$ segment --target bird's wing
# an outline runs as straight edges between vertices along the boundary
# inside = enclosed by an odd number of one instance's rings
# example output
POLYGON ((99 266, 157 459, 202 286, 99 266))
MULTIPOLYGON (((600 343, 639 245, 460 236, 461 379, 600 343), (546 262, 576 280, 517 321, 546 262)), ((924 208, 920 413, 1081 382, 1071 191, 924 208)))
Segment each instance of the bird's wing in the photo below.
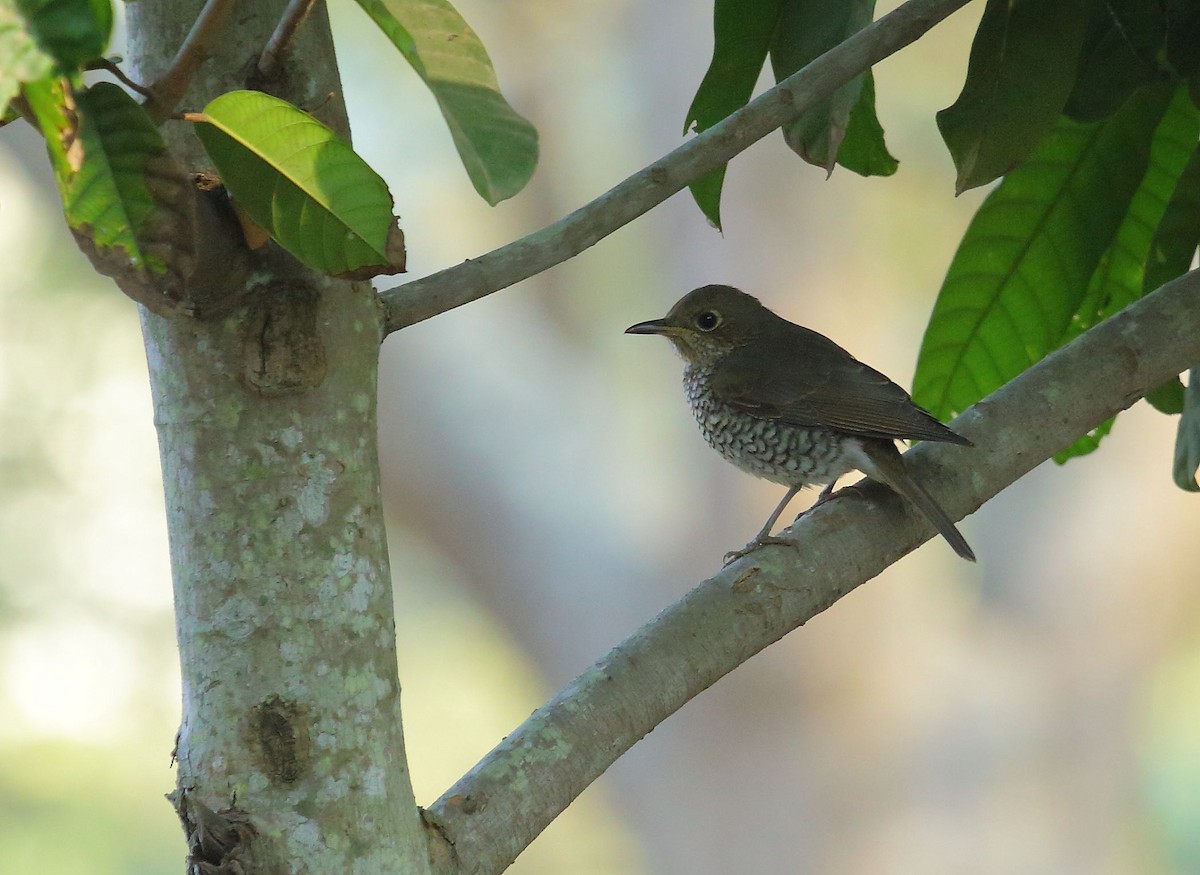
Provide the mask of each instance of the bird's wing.
POLYGON ((856 436, 886 439, 931 440, 965 444, 969 443, 914 403, 907 392, 882 374, 859 361, 824 336, 796 326, 800 334, 791 334, 785 341, 732 351, 716 368, 711 389, 723 402, 752 415, 796 426, 825 428, 856 436))

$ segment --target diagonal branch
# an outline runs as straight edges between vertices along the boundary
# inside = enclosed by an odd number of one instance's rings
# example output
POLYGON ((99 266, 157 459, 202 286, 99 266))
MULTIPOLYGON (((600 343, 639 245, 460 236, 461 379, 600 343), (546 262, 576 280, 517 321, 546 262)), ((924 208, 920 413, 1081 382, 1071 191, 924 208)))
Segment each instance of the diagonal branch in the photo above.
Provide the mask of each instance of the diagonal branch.
POLYGON ((229 19, 235 0, 207 0, 188 34, 165 73, 148 88, 154 96, 145 105, 146 110, 157 122, 170 116, 187 91, 198 68, 212 53, 229 19))
MULTIPOLYGON (((861 483, 847 498, 821 506, 790 528, 797 547, 768 547, 747 556, 706 580, 586 671, 528 719, 428 809, 435 871, 444 875, 491 875, 504 869, 574 798, 632 745, 699 692, 875 575, 933 535, 932 528, 893 494, 861 483)), ((975 449, 925 443, 910 451, 907 459, 954 519, 961 518, 1076 439, 1159 384, 1200 361, 1200 270, 1176 279, 1068 344, 955 419, 955 429, 975 442, 975 449)))
POLYGON ((568 260, 666 200, 703 174, 723 164, 859 74, 917 39, 970 0, 910 0, 831 50, 728 117, 557 222, 480 257, 380 293, 388 333, 481 298, 568 260))

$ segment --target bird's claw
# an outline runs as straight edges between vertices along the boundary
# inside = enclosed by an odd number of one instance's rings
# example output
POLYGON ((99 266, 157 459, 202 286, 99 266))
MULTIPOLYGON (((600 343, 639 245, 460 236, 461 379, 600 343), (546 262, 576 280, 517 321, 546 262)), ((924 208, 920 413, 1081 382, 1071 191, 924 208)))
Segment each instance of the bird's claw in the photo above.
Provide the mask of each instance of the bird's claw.
POLYGON ((730 551, 724 554, 723 565, 726 566, 738 559, 758 549, 763 546, 772 545, 795 547, 795 542, 789 539, 768 535, 754 538, 741 549, 730 551))

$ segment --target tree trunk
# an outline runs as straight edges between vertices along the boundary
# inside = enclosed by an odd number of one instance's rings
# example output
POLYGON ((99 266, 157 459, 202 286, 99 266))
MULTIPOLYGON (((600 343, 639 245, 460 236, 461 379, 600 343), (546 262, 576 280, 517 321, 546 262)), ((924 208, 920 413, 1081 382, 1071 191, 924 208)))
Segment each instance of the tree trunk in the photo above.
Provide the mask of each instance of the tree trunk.
MULTIPOLYGON (((211 871, 426 872, 427 854, 404 755, 391 584, 381 506, 376 446, 376 368, 383 320, 370 287, 320 278, 277 251, 267 253, 244 289, 230 290, 240 302, 221 319, 166 319, 142 311, 165 485, 183 685, 183 714, 176 752, 179 768, 175 803, 188 835, 191 864, 212 863, 211 871)), ((325 9, 319 4, 303 27, 283 80, 270 89, 348 133, 325 9)), ((219 92, 239 87, 278 21, 284 2, 239 4, 214 56, 202 66, 181 108, 196 111, 219 92)), ((152 82, 167 68, 200 9, 197 0, 160 0, 128 5, 129 57, 139 80, 152 82)), ((170 121, 163 128, 174 151, 190 170, 210 170, 189 125, 170 121)))

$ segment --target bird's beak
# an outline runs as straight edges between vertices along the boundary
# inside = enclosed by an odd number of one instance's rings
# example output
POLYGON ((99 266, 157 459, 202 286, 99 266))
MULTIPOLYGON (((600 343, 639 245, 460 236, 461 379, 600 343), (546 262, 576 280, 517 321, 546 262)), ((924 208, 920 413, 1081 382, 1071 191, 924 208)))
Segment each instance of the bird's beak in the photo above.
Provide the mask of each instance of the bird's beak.
POLYGON ((674 333, 674 329, 661 319, 656 319, 634 324, 625 330, 625 334, 662 335, 666 335, 674 333))

